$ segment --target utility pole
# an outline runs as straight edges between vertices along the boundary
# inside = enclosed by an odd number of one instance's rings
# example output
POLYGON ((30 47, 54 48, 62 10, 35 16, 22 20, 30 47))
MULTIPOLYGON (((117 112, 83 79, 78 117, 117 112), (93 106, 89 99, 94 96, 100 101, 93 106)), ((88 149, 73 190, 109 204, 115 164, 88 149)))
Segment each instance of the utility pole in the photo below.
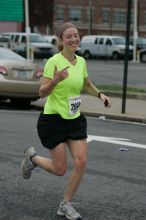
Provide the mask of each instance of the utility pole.
POLYGON ((28 0, 25 0, 25 25, 26 39, 26 56, 29 61, 30 57, 30 47, 29 36, 30 32, 29 21, 29 11, 28 0))
POLYGON ((92 16, 93 18, 92 13, 92 0, 89 0, 89 35, 93 34, 92 33, 92 16))
POLYGON ((133 31, 133 44, 134 48, 133 53, 133 62, 136 62, 137 60, 137 41, 138 35, 137 26, 138 12, 138 0, 134 0, 134 16, 133 31))
POLYGON ((132 0, 128 0, 127 11, 127 17, 126 32, 126 47, 125 51, 126 51, 124 63, 124 69, 123 84, 123 88, 122 103, 122 113, 125 113, 126 105, 126 98, 127 86, 127 82, 128 68, 129 52, 129 39, 130 33, 131 17, 131 6, 132 0))

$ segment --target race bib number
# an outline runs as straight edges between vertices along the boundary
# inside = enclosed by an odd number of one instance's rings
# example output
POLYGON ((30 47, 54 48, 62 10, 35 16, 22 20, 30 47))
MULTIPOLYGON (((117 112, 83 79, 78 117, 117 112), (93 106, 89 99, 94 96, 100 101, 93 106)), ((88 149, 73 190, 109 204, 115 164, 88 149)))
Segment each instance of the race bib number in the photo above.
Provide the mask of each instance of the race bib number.
POLYGON ((77 96, 73 97, 69 97, 69 114, 72 115, 76 114, 76 111, 77 113, 79 106, 80 108, 81 103, 81 99, 80 96, 77 96))

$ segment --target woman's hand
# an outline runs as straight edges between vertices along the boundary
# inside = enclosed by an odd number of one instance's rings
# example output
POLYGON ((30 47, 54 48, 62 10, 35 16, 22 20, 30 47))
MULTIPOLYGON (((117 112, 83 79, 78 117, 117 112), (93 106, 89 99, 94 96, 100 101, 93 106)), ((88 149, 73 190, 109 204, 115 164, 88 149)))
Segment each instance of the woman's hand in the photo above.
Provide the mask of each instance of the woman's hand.
POLYGON ((68 66, 63 69, 59 71, 58 72, 56 65, 55 67, 54 74, 54 78, 52 80, 54 84, 56 84, 62 81, 68 77, 69 75, 67 69, 70 67, 68 66))
POLYGON ((105 93, 100 93, 100 98, 104 104, 105 107, 110 108, 111 106, 111 102, 109 97, 105 95, 103 94, 105 93))
POLYGON ((41 85, 39 91, 39 95, 42 99, 43 98, 49 95, 57 84, 68 77, 69 75, 67 69, 70 67, 68 66, 65 68, 59 71, 58 72, 56 65, 55 67, 54 74, 54 78, 52 79, 45 77, 43 77, 41 81, 41 85))
POLYGON ((103 94, 105 93, 99 92, 101 91, 97 89, 95 85, 91 82, 91 80, 87 77, 84 81, 84 88, 87 93, 93 96, 100 98, 104 104, 104 106, 108 108, 111 107, 111 102, 109 97, 105 95, 103 94))

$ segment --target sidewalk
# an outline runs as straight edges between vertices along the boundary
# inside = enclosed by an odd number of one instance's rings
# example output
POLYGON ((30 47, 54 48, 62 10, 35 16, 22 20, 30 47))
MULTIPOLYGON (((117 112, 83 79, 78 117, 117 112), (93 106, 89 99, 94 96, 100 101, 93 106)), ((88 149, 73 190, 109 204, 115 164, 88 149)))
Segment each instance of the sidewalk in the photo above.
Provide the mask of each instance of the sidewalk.
POLYGON ((111 97, 111 100, 112 104, 111 108, 106 108, 104 107, 102 102, 96 98, 88 95, 83 95, 82 98, 82 105, 81 110, 89 116, 90 115, 99 117, 100 116, 105 116, 105 118, 120 120, 132 121, 137 122, 146 123, 146 100, 138 99, 129 99, 131 98, 126 99, 126 107, 125 112, 124 114, 120 113, 122 112, 122 98, 120 97, 111 97))
MULTIPOLYGON (((122 98, 120 97, 111 97, 112 107, 110 108, 106 108, 104 107, 102 102, 98 98, 91 96, 83 94, 81 96, 82 99, 81 112, 88 116, 100 117, 102 119, 106 119, 104 118, 119 120, 131 121, 135 122, 146 123, 146 100, 144 99, 135 99, 127 98, 126 101, 126 110, 124 114, 120 113, 122 112, 122 98)), ((45 101, 45 99, 40 99, 31 103, 36 106, 41 110, 44 105, 45 101)))

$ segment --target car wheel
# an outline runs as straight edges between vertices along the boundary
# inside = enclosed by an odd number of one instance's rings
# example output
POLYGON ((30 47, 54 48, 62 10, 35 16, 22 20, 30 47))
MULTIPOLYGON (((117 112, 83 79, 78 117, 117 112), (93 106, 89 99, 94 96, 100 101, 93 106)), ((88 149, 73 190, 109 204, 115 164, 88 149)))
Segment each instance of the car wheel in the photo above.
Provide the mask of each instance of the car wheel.
POLYGON ((9 101, 11 101, 11 105, 18 108, 26 108, 30 107, 31 100, 29 99, 14 98, 13 98, 9 101))
POLYGON ((142 53, 141 56, 141 62, 146 63, 146 53, 142 53))
POLYGON ((89 51, 86 51, 84 54, 84 58, 88 60, 89 59, 91 58, 91 55, 89 51))
POLYGON ((119 54, 116 52, 114 52, 112 56, 113 61, 114 60, 118 60, 119 58, 119 54))

